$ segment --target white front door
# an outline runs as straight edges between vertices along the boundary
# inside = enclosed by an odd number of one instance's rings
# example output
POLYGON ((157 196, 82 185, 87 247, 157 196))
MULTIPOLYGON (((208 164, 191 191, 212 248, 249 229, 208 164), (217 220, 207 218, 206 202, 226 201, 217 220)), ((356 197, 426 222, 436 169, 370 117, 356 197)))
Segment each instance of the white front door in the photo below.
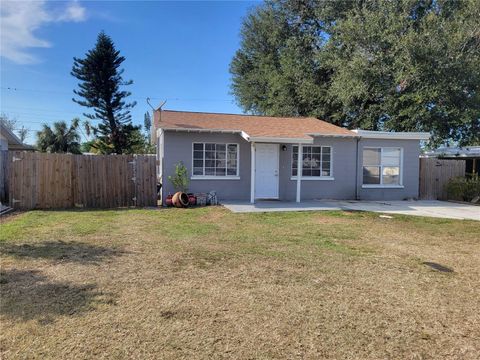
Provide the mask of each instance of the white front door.
POLYGON ((255 198, 262 199, 278 199, 279 195, 279 144, 263 144, 257 143, 255 146, 255 165, 256 169, 255 174, 255 198))

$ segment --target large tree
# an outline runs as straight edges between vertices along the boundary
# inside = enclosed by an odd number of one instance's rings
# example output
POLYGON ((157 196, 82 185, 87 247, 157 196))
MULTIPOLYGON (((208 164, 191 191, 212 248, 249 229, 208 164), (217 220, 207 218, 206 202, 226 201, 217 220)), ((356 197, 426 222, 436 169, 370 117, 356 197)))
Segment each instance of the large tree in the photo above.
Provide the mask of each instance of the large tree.
POLYGON ((64 121, 62 121, 53 123, 52 127, 46 124, 43 124, 42 130, 37 132, 37 142, 36 146, 39 151, 53 153, 67 153, 80 154, 80 136, 78 132, 79 123, 79 119, 74 119, 69 127, 64 121))
POLYGON ((136 137, 131 135, 140 128, 131 124, 130 109, 137 103, 133 102, 127 103, 126 98, 132 94, 122 89, 123 86, 132 85, 132 80, 125 81, 122 76, 124 70, 120 68, 125 59, 116 48, 111 38, 102 31, 98 36, 95 47, 87 52, 84 59, 75 58, 71 74, 79 80, 78 89, 73 92, 81 98, 72 100, 83 106, 93 109, 93 113, 83 115, 92 120, 100 120, 99 126, 92 126, 93 133, 97 140, 95 145, 101 153, 128 153, 132 147, 136 145, 136 137))
POLYGON ((284 1, 268 2, 254 9, 245 20, 241 31, 242 43, 231 63, 232 89, 241 107, 248 112, 275 115, 312 115, 351 128, 432 131, 434 143, 451 140, 464 144, 480 143, 480 9, 476 0, 454 1, 441 0, 357 1, 298 0, 284 1))

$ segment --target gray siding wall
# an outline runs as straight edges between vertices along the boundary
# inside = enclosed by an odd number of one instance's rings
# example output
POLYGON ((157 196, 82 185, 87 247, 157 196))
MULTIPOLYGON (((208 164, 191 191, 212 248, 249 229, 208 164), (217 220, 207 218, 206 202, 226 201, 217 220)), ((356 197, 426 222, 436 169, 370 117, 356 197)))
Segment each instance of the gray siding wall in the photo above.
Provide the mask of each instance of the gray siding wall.
POLYGON ((419 182, 419 166, 420 144, 418 140, 393 140, 371 139, 361 139, 359 142, 358 194, 358 198, 362 200, 401 200, 409 198, 418 198, 419 182), (363 147, 398 147, 403 148, 403 188, 362 188, 363 177, 362 160, 363 147))
MULTIPOLYGON (((332 176, 335 180, 302 180, 301 200, 316 199, 353 199, 372 200, 399 200, 418 197, 419 165, 419 157, 420 149, 418 140, 387 140, 363 139, 359 140, 358 159, 356 163, 357 145, 357 140, 345 138, 326 138, 320 137, 315 139, 314 145, 332 146, 332 176), (364 146, 393 147, 403 147, 403 188, 399 189, 393 188, 362 188, 362 151, 364 146), (356 166, 358 171, 357 178, 355 170, 356 166)), ((192 173, 192 142, 239 143, 239 166, 240 180, 217 179, 211 180, 190 180, 189 192, 208 192, 215 189, 220 200, 250 200, 250 184, 251 144, 244 140, 240 135, 232 134, 204 133, 190 133, 165 131, 158 154, 161 160, 162 188, 163 200, 168 193, 173 194, 175 190, 168 179, 168 175, 173 175, 175 166, 179 161, 183 161, 188 170, 190 177, 192 173)), ((284 152, 280 143, 279 194, 280 200, 294 201, 296 197, 296 180, 291 180, 292 151, 294 144, 286 144, 287 148, 284 152)))
MULTIPOLYGON (((335 180, 302 180, 301 191, 301 200, 316 199, 355 199, 355 166, 356 140, 343 138, 316 138, 313 145, 327 146, 331 146, 332 156, 332 176, 335 180)), ((294 201, 296 198, 296 180, 291 180, 292 155, 292 151, 294 144, 289 144, 286 151, 280 151, 280 198, 283 200, 290 200, 294 201)))
POLYGON ((162 166, 163 171, 162 182, 162 191, 163 199, 170 193, 172 195, 175 191, 167 176, 174 175, 175 165, 182 160, 188 171, 190 177, 192 174, 192 143, 197 142, 228 143, 239 143, 239 180, 228 179, 200 180, 201 179, 190 180, 189 192, 207 192, 215 190, 220 200, 250 200, 250 179, 251 145, 239 135, 233 134, 205 133, 193 133, 165 131, 163 138, 163 146, 164 160, 162 166))

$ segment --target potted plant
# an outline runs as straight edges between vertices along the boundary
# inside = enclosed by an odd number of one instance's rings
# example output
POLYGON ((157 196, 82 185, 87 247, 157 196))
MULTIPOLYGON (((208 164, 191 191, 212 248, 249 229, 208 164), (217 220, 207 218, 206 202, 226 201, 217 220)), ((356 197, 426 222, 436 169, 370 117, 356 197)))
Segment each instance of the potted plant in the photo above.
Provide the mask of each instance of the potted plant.
POLYGON ((184 164, 181 161, 175 165, 175 172, 173 176, 168 176, 168 178, 174 187, 176 191, 172 199, 172 204, 177 207, 187 207, 189 204, 189 199, 186 193, 188 189, 189 180, 188 177, 188 172, 184 164))

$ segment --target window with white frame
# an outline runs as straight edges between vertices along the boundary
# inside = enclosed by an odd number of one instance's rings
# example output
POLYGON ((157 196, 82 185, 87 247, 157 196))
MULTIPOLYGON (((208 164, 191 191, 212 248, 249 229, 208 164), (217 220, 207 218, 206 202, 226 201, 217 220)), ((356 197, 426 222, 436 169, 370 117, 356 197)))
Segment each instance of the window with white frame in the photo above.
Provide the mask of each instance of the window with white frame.
POLYGON ((390 186, 401 185, 401 164, 402 148, 378 148, 368 147, 363 149, 363 184, 371 186, 390 186))
POLYGON ((192 175, 195 177, 209 176, 220 177, 237 177, 239 173, 238 168, 238 144, 204 143, 193 143, 193 168, 192 175))
MULTIPOLYGON (((302 159, 301 163, 302 169, 302 177, 332 177, 331 147, 327 146, 302 146, 302 159)), ((298 173, 298 146, 293 146, 292 171, 292 176, 296 177, 298 173)))

